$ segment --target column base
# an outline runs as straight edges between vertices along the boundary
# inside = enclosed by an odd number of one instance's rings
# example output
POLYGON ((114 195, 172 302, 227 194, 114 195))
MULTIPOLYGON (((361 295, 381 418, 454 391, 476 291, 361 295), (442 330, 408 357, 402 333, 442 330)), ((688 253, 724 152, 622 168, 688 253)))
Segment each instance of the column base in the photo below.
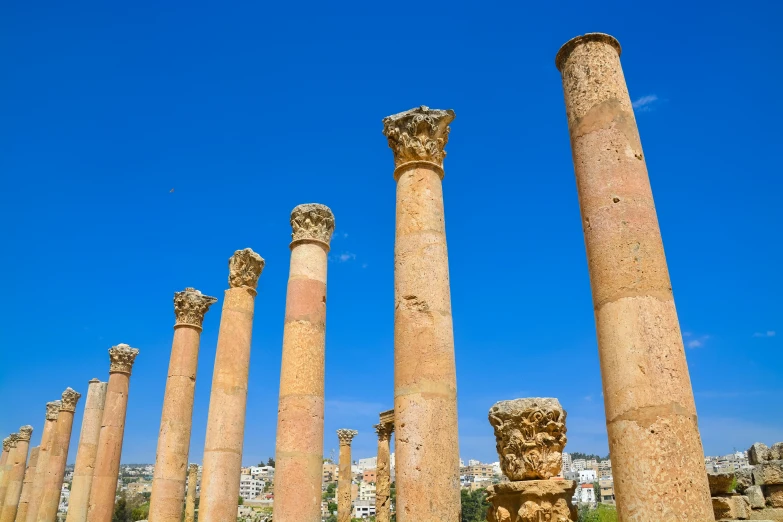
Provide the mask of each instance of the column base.
POLYGON ((554 522, 577 522, 577 511, 571 501, 576 488, 576 482, 571 480, 528 480, 497 484, 487 488, 488 494, 487 500, 491 504, 487 514, 487 522, 538 522, 542 520, 550 520, 554 522))

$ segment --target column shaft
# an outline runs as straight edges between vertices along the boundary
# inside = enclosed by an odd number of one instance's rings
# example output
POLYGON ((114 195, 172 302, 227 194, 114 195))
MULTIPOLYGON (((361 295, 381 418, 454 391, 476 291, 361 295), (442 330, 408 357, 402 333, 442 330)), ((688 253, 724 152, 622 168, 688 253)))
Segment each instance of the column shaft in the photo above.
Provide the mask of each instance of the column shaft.
MULTIPOLYGON (((45 480, 49 467, 49 459, 53 445, 56 432, 57 419, 61 405, 61 401, 53 401, 46 404, 47 411, 46 415, 35 473, 31 487, 25 522, 36 522, 39 508, 41 503, 45 480)), ((22 522, 18 515, 17 521, 22 522)))
POLYGON ((35 476, 40 447, 34 447, 30 452, 27 468, 25 472, 18 506, 14 520, 21 522, 25 522, 28 510, 30 493, 31 493, 32 483, 35 476))
POLYGON ((352 506, 352 495, 351 450, 350 442, 346 443, 341 443, 339 449, 339 467, 338 482, 337 503, 338 509, 337 522, 351 522, 352 506))
POLYGON ((609 442, 619 518, 631 522, 670 520, 687 521, 713 520, 713 515, 694 400, 655 207, 636 122, 619 58, 619 43, 609 35, 593 34, 572 39, 559 52, 555 62, 561 71, 593 297, 609 442))
POLYGON ((186 501, 184 522, 195 522, 195 504, 197 491, 198 477, 198 466, 194 464, 189 466, 189 471, 187 485, 187 492, 186 501))
POLYGON ((90 490, 92 485, 94 468, 99 439, 108 383, 93 379, 89 384, 85 405, 72 483, 70 492, 69 505, 66 522, 86 522, 90 490))
POLYGON ((2 456, 0 456, 0 511, 1 511, 5 502, 5 494, 7 481, 12 464, 15 458, 16 449, 14 444, 13 446, 9 443, 7 451, 5 448, 6 442, 4 439, 4 450, 2 456))
POLYGON ((14 522, 17 512, 22 490, 28 454, 30 437, 32 433, 32 426, 25 426, 20 431, 20 435, 14 452, 9 456, 8 467, 6 483, 6 490, 4 502, 0 511, 0 522, 14 522))
POLYGON ((391 516, 390 481, 390 434, 379 431, 377 459, 376 474, 376 522, 390 522, 391 516))

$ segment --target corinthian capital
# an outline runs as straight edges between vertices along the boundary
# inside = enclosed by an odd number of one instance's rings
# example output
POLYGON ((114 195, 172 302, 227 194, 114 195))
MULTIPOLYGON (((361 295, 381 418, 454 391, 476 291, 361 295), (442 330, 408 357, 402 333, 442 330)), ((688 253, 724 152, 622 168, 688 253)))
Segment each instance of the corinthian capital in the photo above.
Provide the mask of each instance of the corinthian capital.
POLYGON ((62 393, 62 403, 60 411, 75 412, 76 406, 81 394, 69 387, 62 393))
POLYGON ((385 424, 381 423, 373 426, 377 434, 380 441, 388 441, 390 438, 394 430, 394 424, 385 424))
POLYGON ((292 228, 292 242, 303 240, 313 240, 325 243, 328 247, 335 227, 335 222, 333 213, 327 206, 320 204, 313 203, 311 204, 303 204, 296 207, 292 210, 290 221, 292 228))
POLYGON ((217 298, 204 295, 199 291, 193 288, 189 287, 183 291, 174 293, 174 305, 176 320, 175 326, 181 326, 186 325, 195 327, 201 330, 204 317, 210 306, 216 302, 217 298))
POLYGON ((229 260, 229 284, 231 288, 247 287, 255 290, 260 276, 265 265, 264 259, 250 248, 242 250, 237 250, 229 260))
POLYGON ((2 443, 3 445, 3 451, 7 453, 13 446, 14 448, 16 443, 14 437, 17 434, 12 434, 7 437, 3 439, 2 443))
POLYGON ((349 429, 338 429, 337 432, 339 442, 341 446, 345 445, 350 446, 352 440, 358 433, 358 431, 349 429))
POLYGON ((63 403, 59 400, 53 401, 46 403, 46 420, 56 420, 59 414, 62 404, 63 403))
POLYGON ((399 167, 404 164, 410 162, 422 161, 436 164, 442 168, 443 160, 446 155, 445 148, 450 130, 449 123, 454 120, 455 114, 453 110, 445 110, 431 109, 425 106, 416 108, 387 117, 383 119, 384 128, 382 133, 388 138, 388 143, 394 154, 395 166, 399 167))
POLYGON ((20 428, 18 435, 19 441, 25 441, 29 442, 33 431, 33 427, 29 425, 25 425, 20 428))
POLYGON ((136 357, 140 353, 138 349, 133 348, 126 344, 119 344, 109 349, 110 363, 110 373, 123 373, 130 374, 136 357))

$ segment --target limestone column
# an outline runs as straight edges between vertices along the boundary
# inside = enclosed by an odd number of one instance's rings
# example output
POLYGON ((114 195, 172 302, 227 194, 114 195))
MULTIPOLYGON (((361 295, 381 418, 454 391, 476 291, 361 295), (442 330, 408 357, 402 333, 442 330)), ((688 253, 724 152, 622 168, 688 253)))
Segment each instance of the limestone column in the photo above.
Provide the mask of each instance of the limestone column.
POLYGON ((3 442, 4 451, 7 451, 6 459, 2 466, 2 476, 0 476, 0 510, 1 512, 5 502, 5 497, 11 471, 17 458, 17 445, 19 438, 19 433, 11 433, 3 442))
POLYGON ((247 389, 254 307, 257 283, 264 266, 264 260, 249 248, 236 251, 229 261, 229 288, 225 293, 215 359, 204 451, 200 500, 199 519, 203 521, 232 521, 236 519, 239 491, 247 396, 247 389))
POLYGON ((573 38, 560 49, 555 62, 561 73, 592 289, 609 443, 619 519, 626 521, 697 521, 714 520, 692 389, 653 197, 631 102, 620 62, 620 44, 610 35, 595 33, 573 38))
POLYGON ((191 432, 197 366, 203 319, 209 307, 218 300, 192 288, 187 288, 183 291, 174 293, 174 306, 176 319, 172 349, 164 400, 153 480, 149 518, 149 522, 181 522, 182 516, 191 432))
MULTIPOLYGON (((11 438, 10 436, 3 439, 2 443, 3 445, 2 454, 0 454, 0 484, 2 484, 3 478, 5 474, 6 466, 8 461, 11 448, 11 438)), ((0 499, 0 509, 2 508, 2 504, 5 499, 0 499)))
POLYGON ((56 426, 49 458, 48 470, 44 482, 40 505, 37 516, 37 522, 52 522, 56 521, 59 504, 72 431, 74 415, 77 403, 81 395, 72 389, 68 388, 62 393, 62 403, 56 426))
POLYGON ((132 368, 139 351, 126 344, 119 344, 109 349, 110 367, 103 414, 88 505, 87 520, 91 522, 111 522, 113 514, 124 432, 130 379, 132 368))
POLYGON ((351 462, 351 445, 352 439, 359 433, 355 430, 345 429, 338 429, 337 433, 339 441, 339 457, 338 480, 337 503, 338 507, 337 522, 351 522, 352 507, 351 488, 352 483, 351 462))
POLYGON ((13 461, 9 460, 7 464, 9 466, 7 474, 5 499, 0 512, 0 522, 14 522, 17 512, 22 490, 29 447, 29 444, 33 429, 30 425, 21 427, 17 435, 16 449, 13 453, 13 461))
POLYGON ((32 487, 33 480, 35 476, 40 447, 34 447, 30 452, 27 469, 25 473, 19 502, 15 518, 16 521, 21 522, 25 522, 28 510, 29 503, 29 499, 32 487))
POLYGON ((391 509, 390 484, 391 480, 390 467, 390 442, 391 436, 394 430, 394 410, 381 413, 381 422, 374 427, 378 436, 378 446, 376 472, 376 518, 377 522, 390 522, 391 518, 391 509), (384 417, 391 418, 387 421, 384 417))
MULTIPOLYGON (((51 451, 53 446, 56 429, 57 421, 62 403, 58 400, 46 403, 46 413, 37 463, 34 478, 30 489, 30 493, 26 515, 25 522, 36 522, 48 469, 51 451)), ((22 522, 18 515, 17 521, 22 522)))
POLYGON ((86 522, 89 495, 91 488, 106 395, 107 383, 95 379, 90 380, 85 404, 81 430, 69 500, 69 507, 66 522, 86 522))
POLYGON ((287 290, 280 386, 276 448, 274 519, 278 522, 318 522, 321 515, 324 413, 325 337, 326 303, 327 259, 335 223, 333 214, 328 207, 318 204, 304 204, 296 207, 291 214, 292 233, 290 271, 287 290))
POLYGON ((455 361, 442 184, 445 149, 454 112, 450 110, 435 110, 422 106, 384 119, 384 133, 394 153, 395 166, 394 177, 397 182, 395 261, 394 367, 395 391, 397 518, 398 522, 438 522, 458 520, 461 511, 455 361))
POLYGON ((198 464, 190 464, 188 470, 187 491, 184 522, 195 522, 195 504, 197 491, 198 477, 198 464))

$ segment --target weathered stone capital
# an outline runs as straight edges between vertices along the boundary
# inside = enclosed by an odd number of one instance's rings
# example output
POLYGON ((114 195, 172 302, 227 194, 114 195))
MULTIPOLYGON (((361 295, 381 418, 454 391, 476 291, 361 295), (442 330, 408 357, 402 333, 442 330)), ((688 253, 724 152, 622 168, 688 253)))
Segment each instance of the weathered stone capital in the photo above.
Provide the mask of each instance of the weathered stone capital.
POLYGON ((265 265, 264 259, 250 248, 241 250, 237 250, 229 260, 229 284, 231 288, 247 287, 255 291, 260 276, 265 265))
POLYGON ((124 373, 130 375, 135 359, 139 352, 138 349, 130 347, 129 345, 121 343, 109 349, 110 363, 110 373, 124 373))
POLYGON ((358 430, 344 429, 338 429, 337 433, 340 445, 341 446, 350 446, 353 438, 358 434, 358 430))
POLYGON ((62 393, 62 403, 60 411, 75 412, 76 406, 81 394, 69 387, 62 393))
POLYGON ((59 400, 53 401, 46 403, 46 420, 57 420, 62 404, 63 403, 59 400))
POLYGON ((378 424, 373 426, 378 436, 379 441, 388 441, 394 431, 394 424, 378 424))
POLYGON ((12 433, 3 441, 4 449, 6 449, 6 440, 8 440, 8 447, 7 449, 9 450, 16 447, 19 440, 19 434, 17 433, 12 433))
POLYGON ((12 448, 11 443, 12 445, 12 437, 10 434, 8 437, 4 438, 2 442, 3 446, 3 451, 8 452, 12 448))
POLYGON ((608 44, 614 48, 619 56, 621 53, 621 47, 619 41, 612 36, 604 33, 587 33, 587 34, 575 37, 564 44, 560 49, 556 55, 555 64, 558 70, 562 71, 562 68, 572 51, 580 45, 593 42, 608 44))
POLYGON ((412 162, 424 162, 431 163, 440 168, 440 174, 442 178, 443 159, 446 155, 445 147, 447 143, 450 130, 449 124, 456 117, 453 110, 445 110, 431 109, 425 106, 416 108, 383 118, 384 129, 383 134, 388 138, 388 143, 394 154, 395 166, 399 169, 402 165, 412 162))
POLYGON ((189 467, 189 473, 192 474, 197 474, 198 470, 198 464, 190 464, 189 467))
POLYGON ((297 242, 303 240, 317 241, 325 244, 328 249, 335 226, 335 221, 334 216, 330 208, 324 205, 315 203, 299 205, 292 210, 290 221, 292 228, 292 245, 297 242))
POLYGON ((25 441, 29 442, 31 438, 33 430, 33 427, 29 425, 21 426, 19 430, 18 437, 19 441, 25 441))
POLYGON ((204 295, 199 291, 193 288, 189 287, 182 291, 174 293, 174 305, 176 320, 175 327, 184 326, 192 326, 201 330, 204 317, 211 305, 217 301, 217 298, 204 295))

